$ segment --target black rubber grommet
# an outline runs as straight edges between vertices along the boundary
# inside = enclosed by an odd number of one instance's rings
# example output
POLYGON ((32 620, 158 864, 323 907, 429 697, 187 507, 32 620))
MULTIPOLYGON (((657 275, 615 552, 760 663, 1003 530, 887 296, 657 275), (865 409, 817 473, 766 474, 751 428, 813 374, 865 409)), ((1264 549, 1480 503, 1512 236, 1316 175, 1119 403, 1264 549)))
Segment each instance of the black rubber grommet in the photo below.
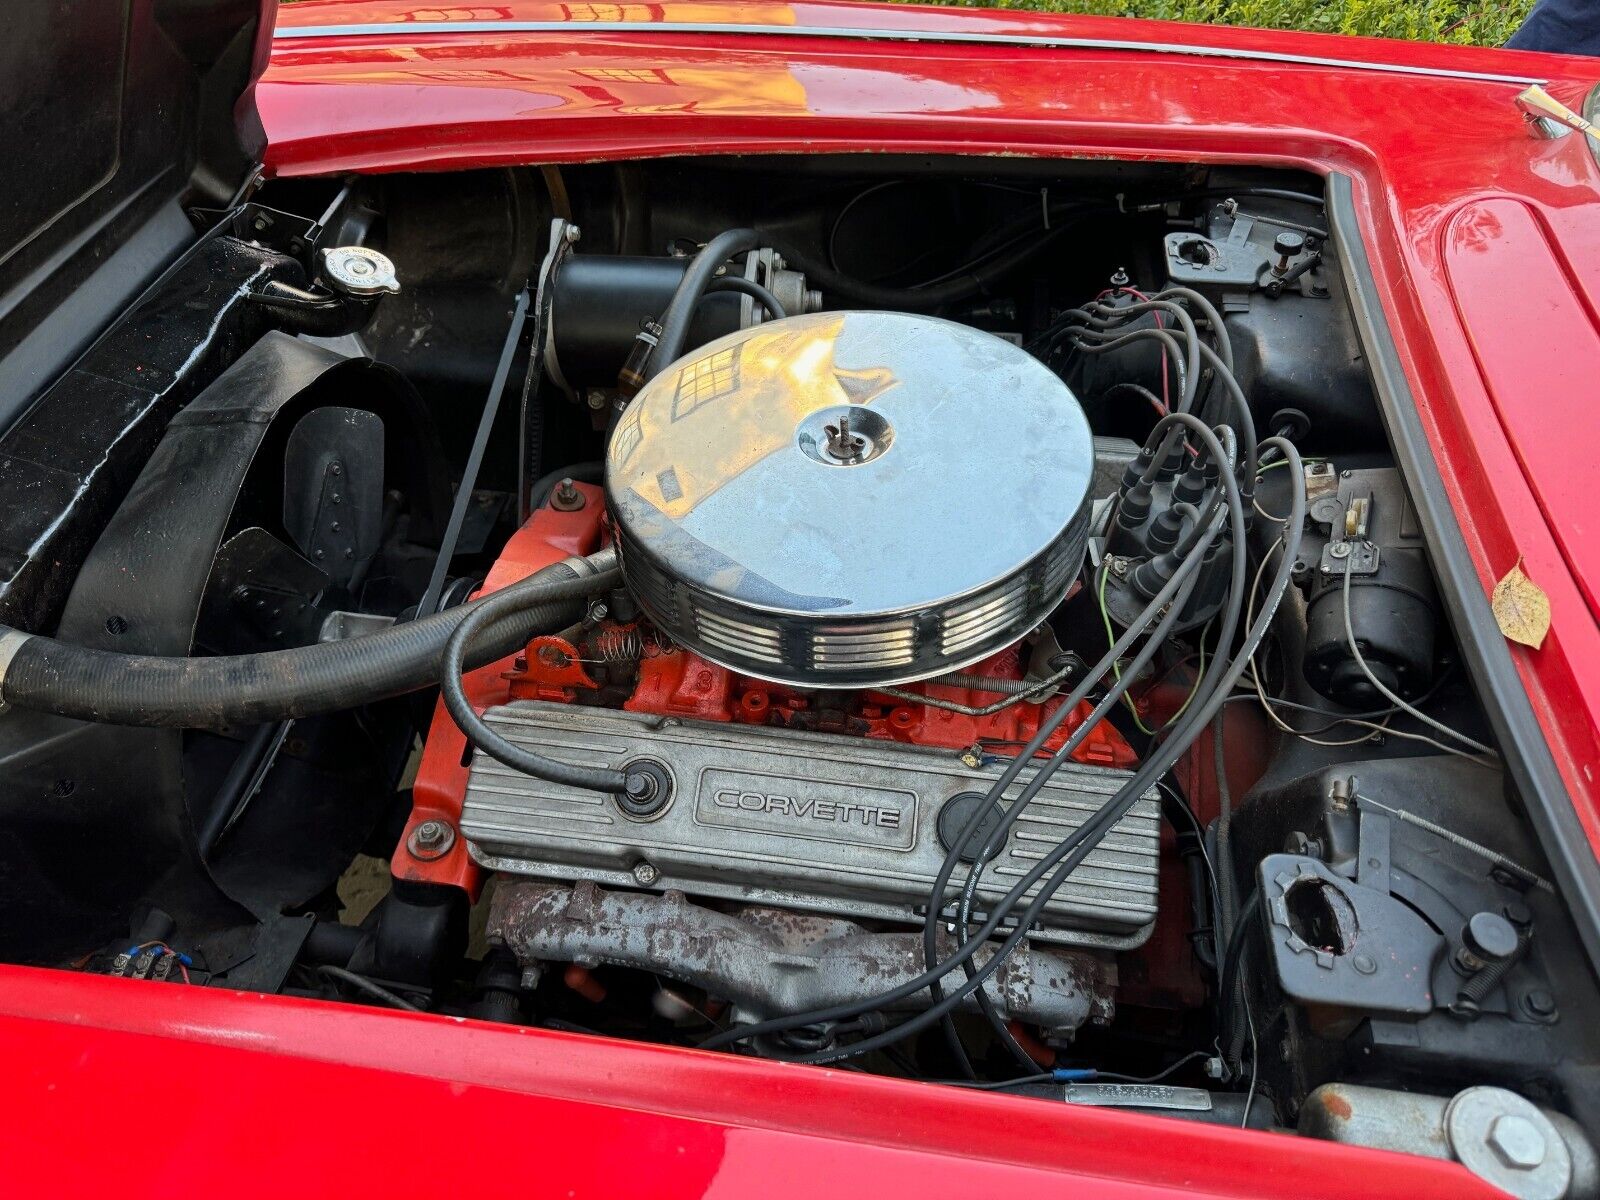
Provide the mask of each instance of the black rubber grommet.
POLYGON ((664 810, 672 797, 673 786, 672 777, 664 765, 654 760, 642 759, 630 763, 624 768, 625 788, 615 796, 618 806, 626 815, 639 819, 654 817, 664 810))

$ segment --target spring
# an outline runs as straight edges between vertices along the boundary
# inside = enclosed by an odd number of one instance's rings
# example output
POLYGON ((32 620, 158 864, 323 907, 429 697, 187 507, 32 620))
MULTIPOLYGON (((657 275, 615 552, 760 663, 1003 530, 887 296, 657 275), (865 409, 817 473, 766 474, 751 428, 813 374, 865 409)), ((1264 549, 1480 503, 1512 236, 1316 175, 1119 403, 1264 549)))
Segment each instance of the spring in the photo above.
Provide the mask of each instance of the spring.
POLYGON ((590 647, 593 657, 590 661, 606 663, 635 662, 645 656, 649 643, 643 633, 637 628, 610 627, 596 632, 590 647))

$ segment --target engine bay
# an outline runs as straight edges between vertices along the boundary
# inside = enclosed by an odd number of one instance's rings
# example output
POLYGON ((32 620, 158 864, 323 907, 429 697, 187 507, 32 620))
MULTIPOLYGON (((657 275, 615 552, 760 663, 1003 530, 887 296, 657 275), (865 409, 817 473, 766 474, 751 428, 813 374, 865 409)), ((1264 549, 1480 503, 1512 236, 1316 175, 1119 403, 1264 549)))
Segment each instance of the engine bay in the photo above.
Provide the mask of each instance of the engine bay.
POLYGON ((1580 938, 1470 679, 1410 487, 1391 450, 1320 178, 1284 171, 1145 163, 878 156, 680 159, 475 172, 272 181, 231 214, 78 368, 98 381, 161 375, 158 402, 85 417, 53 388, 4 436, 8 455, 35 460, 93 442, 105 482, 68 496, 35 491, 38 548, 0 596, 0 741, 6 774, 3 957, 184 987, 231 987, 685 1046, 1452 1157, 1516 1196, 1598 1195, 1595 984, 1580 938))

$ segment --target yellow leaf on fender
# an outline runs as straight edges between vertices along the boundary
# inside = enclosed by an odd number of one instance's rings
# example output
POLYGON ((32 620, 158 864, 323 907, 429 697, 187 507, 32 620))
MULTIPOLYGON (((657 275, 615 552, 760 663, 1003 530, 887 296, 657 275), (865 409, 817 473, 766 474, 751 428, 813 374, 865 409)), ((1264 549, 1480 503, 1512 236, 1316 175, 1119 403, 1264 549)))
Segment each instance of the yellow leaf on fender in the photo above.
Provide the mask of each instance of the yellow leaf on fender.
POLYGON ((1499 581, 1492 591, 1491 607, 1501 632, 1510 640, 1536 649, 1540 647, 1549 630, 1551 619, 1550 601, 1545 591, 1524 573, 1520 559, 1499 581))

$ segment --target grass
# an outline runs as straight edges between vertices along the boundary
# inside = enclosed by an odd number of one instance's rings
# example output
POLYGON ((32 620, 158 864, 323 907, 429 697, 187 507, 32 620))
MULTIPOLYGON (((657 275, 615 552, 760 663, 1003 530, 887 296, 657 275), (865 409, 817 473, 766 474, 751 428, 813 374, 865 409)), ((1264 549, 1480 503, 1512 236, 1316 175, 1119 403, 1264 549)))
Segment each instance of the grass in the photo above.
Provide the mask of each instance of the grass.
POLYGON ((1258 27, 1489 46, 1500 46, 1522 22, 1534 0, 1335 0, 1326 3, 1319 0, 949 0, 961 6, 1098 14, 1258 27))

